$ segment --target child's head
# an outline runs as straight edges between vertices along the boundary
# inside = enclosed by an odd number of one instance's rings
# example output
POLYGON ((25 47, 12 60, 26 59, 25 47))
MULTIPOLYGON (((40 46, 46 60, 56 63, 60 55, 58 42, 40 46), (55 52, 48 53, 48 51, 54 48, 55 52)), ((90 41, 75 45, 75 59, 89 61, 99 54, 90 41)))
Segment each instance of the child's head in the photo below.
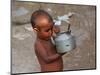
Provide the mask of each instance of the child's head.
POLYGON ((53 31, 52 28, 53 30, 53 25, 54 25, 52 17, 45 11, 43 10, 38 10, 34 12, 31 17, 31 22, 33 29, 37 31, 37 35, 39 38, 47 40, 50 39, 51 35, 52 36, 53 31))

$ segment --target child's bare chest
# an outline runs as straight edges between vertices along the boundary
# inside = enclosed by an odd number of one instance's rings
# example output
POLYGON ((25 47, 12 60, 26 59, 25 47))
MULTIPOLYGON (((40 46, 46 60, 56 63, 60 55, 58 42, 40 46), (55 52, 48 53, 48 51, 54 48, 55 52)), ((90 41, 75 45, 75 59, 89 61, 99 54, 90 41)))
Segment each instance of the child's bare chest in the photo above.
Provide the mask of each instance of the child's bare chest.
POLYGON ((47 42, 43 44, 43 46, 45 49, 48 55, 52 55, 57 53, 56 50, 56 49, 52 43, 51 42, 47 42))

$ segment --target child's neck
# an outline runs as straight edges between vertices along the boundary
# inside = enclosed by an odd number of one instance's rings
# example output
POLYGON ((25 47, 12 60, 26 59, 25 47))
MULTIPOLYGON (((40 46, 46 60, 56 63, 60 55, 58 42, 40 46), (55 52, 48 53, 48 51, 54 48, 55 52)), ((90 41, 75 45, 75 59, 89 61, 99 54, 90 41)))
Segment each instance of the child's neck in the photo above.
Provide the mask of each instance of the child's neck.
POLYGON ((37 37, 38 40, 45 41, 50 41, 52 39, 46 39, 39 37, 37 37))

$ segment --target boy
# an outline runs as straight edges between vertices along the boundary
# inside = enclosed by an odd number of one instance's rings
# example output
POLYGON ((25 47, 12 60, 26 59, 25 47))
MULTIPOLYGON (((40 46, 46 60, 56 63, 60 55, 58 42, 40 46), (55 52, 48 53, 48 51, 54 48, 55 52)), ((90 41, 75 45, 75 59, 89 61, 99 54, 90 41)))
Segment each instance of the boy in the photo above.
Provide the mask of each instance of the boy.
POLYGON ((57 53, 56 48, 52 43, 51 40, 52 35, 54 31, 57 32, 59 32, 59 29, 55 29, 52 17, 46 12, 43 10, 38 10, 34 12, 31 17, 31 23, 34 30, 36 31, 37 35, 36 41, 35 44, 35 52, 37 57, 40 64, 41 70, 42 72, 53 71, 61 71, 63 70, 63 66, 62 55, 66 54, 64 53, 61 54, 57 53))

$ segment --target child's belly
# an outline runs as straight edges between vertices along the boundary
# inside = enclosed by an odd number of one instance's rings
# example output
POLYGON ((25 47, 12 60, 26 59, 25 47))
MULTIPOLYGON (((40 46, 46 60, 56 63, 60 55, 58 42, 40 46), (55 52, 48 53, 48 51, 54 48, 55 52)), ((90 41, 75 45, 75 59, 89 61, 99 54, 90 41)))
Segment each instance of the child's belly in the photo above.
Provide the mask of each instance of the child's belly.
POLYGON ((51 63, 45 63, 41 62, 43 63, 40 62, 41 67, 41 71, 62 71, 63 69, 63 63, 62 59, 63 58, 59 59, 51 63))

